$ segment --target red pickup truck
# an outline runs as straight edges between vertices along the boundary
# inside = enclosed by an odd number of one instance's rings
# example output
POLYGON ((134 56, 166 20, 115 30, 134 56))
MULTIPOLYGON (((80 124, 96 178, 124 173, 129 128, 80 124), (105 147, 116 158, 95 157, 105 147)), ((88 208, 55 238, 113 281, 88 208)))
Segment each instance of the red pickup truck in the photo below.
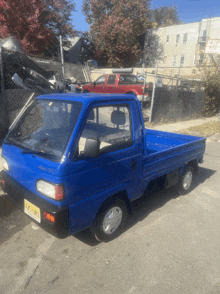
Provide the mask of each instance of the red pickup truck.
POLYGON ((82 91, 84 93, 106 93, 117 94, 132 94, 136 96, 140 101, 148 102, 152 99, 150 94, 151 92, 147 83, 145 86, 145 91, 143 81, 139 81, 137 76, 129 74, 110 74, 108 75, 103 75, 99 77, 96 81, 92 83, 86 84, 83 86, 82 91), (144 93, 144 98, 143 96, 144 93))

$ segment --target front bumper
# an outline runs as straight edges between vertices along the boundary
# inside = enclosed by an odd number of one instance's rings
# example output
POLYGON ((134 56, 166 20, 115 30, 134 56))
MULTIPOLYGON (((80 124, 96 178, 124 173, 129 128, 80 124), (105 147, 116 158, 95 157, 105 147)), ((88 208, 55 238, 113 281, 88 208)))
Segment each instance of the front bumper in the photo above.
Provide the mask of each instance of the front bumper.
POLYGON ((33 221, 45 230, 55 236, 59 238, 66 238, 69 234, 69 212, 68 208, 59 207, 52 204, 33 193, 23 186, 21 185, 4 171, 0 171, 0 184, 3 191, 15 202, 16 202, 21 210, 24 211, 24 198, 30 202, 39 208, 40 208, 41 218, 41 223, 39 223, 30 217, 32 221, 33 221), (44 218, 43 213, 44 211, 53 214, 55 218, 55 223, 52 223, 44 218))

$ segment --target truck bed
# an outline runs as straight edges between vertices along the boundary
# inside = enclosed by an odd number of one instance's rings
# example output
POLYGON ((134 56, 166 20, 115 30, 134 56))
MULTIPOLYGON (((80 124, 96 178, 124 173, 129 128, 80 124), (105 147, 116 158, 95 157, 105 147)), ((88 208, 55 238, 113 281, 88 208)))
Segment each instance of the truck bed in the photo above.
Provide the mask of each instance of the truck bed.
POLYGON ((205 149, 205 138, 193 136, 179 134, 146 129, 146 154, 144 160, 144 166, 143 175, 144 179, 161 176, 175 169, 181 168, 188 162, 194 160, 200 162, 203 156, 205 149))

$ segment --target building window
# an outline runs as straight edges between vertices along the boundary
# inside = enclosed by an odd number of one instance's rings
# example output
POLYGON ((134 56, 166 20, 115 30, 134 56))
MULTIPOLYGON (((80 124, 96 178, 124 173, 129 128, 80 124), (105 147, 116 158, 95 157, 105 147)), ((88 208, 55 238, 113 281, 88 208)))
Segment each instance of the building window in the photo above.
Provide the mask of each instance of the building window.
POLYGON ((176 56, 173 56, 173 66, 176 66, 176 56))
POLYGON ((169 43, 169 37, 171 36, 167 35, 166 38, 166 43, 169 43))
POLYGON ((204 53, 200 53, 199 55, 199 59, 198 62, 200 66, 203 62, 204 58, 204 53))
POLYGON ((203 32, 202 41, 206 42, 207 34, 207 30, 204 30, 203 32))
POLYGON ((201 43, 205 43, 207 38, 207 30, 205 30, 202 32, 202 36, 200 37, 200 41, 201 43))
POLYGON ((177 34, 176 37, 176 46, 178 46, 180 38, 180 34, 177 34))
POLYGON ((185 33, 183 36, 183 45, 186 45, 187 41, 187 35, 189 34, 185 33))
POLYGON ((184 55, 181 55, 180 61, 180 65, 183 66, 184 64, 184 55))

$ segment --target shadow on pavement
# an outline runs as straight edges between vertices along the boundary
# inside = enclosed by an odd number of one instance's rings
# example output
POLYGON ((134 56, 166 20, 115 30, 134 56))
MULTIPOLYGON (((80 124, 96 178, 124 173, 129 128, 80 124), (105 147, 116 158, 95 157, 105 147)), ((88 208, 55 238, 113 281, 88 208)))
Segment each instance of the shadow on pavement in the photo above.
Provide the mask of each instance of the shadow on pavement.
POLYGON ((83 231, 78 233, 77 234, 72 237, 74 237, 86 244, 90 246, 95 246, 101 243, 99 242, 95 239, 93 237, 91 234, 89 229, 87 229, 83 231))
POLYGON ((0 245, 9 239, 15 234, 19 231, 21 231, 27 224, 31 222, 31 220, 27 219, 19 209, 17 205, 6 195, 2 195, 4 196, 0 196, 0 245))
MULTIPOLYGON (((162 190, 158 187, 154 187, 147 193, 143 194, 143 196, 138 199, 131 204, 131 211, 132 211, 129 215, 126 227, 124 231, 128 230, 136 224, 141 221, 145 219, 151 212, 155 211, 166 204, 167 202, 180 196, 176 190, 175 186, 170 188, 166 190, 162 190)), ((213 175, 216 171, 210 169, 204 168, 200 168, 200 175, 195 178, 193 185, 193 189, 194 189, 213 175)), ((81 232, 73 236, 79 240, 90 246, 95 246, 100 243, 94 240, 88 228, 87 230, 81 232)))
POLYGON ((11 213, 17 209, 18 209, 16 204, 11 200, 10 199, 7 195, 2 195, 0 198, 0 218, 3 217, 7 216, 11 213))

